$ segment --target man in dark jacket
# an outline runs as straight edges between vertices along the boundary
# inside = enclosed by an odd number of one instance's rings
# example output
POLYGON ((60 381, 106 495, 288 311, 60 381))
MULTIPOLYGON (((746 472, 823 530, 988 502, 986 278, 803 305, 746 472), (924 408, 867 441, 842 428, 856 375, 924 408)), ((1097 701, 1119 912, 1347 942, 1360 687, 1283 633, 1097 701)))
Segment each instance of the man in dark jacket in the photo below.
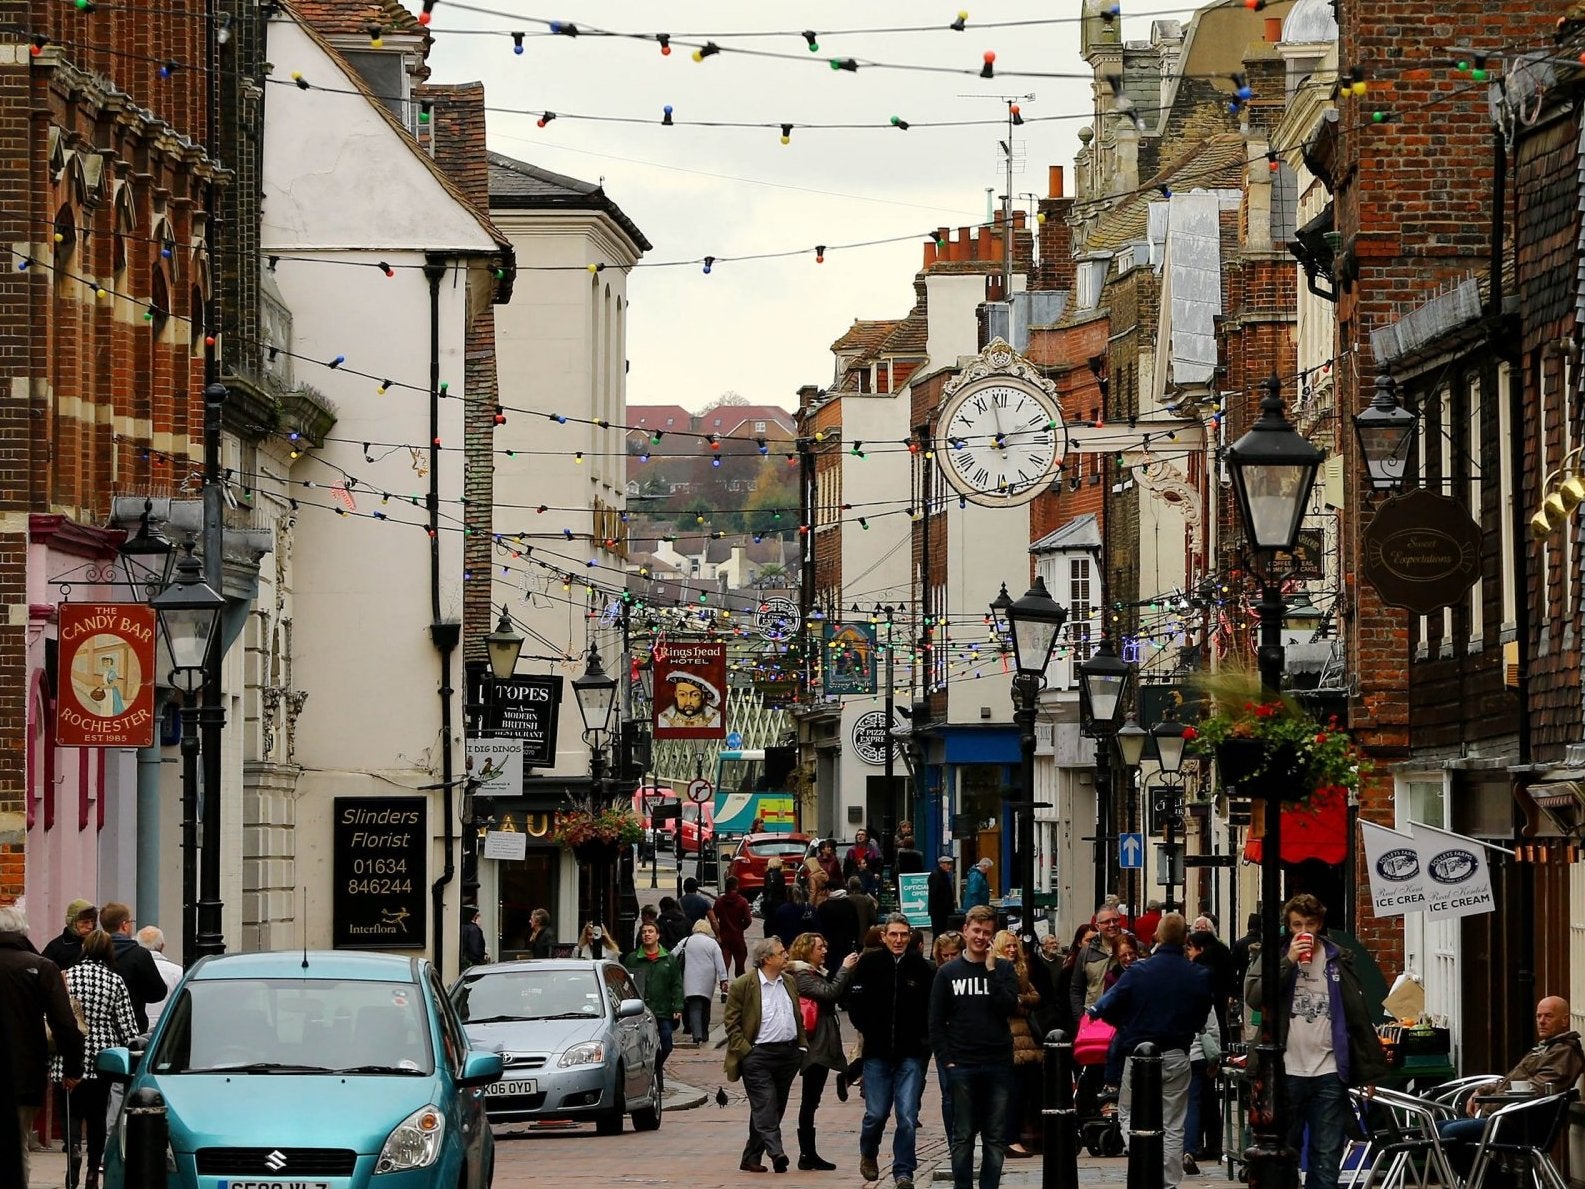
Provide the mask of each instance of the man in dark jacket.
POLYGON ((827 894, 815 910, 818 929, 828 944, 827 969, 833 973, 846 956, 859 950, 860 935, 858 910, 848 898, 845 889, 839 886, 827 894))
POLYGON ((90 902, 83 899, 75 899, 67 906, 65 929, 46 945, 43 954, 63 972, 80 960, 83 940, 97 925, 98 909, 90 902))
POLYGON ((897 1189, 912 1189, 912 1178, 917 1165, 915 1134, 929 1052, 928 1033, 932 969, 923 956, 909 949, 913 930, 906 916, 895 912, 885 920, 883 934, 884 950, 866 953, 855 966, 847 1003, 850 1019, 863 1038, 862 1058, 865 1111, 860 1137, 860 1174, 868 1181, 878 1180, 878 1154, 888 1115, 895 1114, 892 1170, 897 1189))
POLYGON ((168 989, 156 966, 151 952, 137 943, 131 911, 125 904, 109 902, 100 911, 100 927, 111 935, 115 948, 116 970, 126 985, 140 1033, 146 1033, 149 1027, 146 1007, 148 1003, 162 1001, 168 993, 168 989))
POLYGON ((687 920, 690 930, 695 923, 710 916, 713 908, 713 901, 702 893, 697 879, 690 877, 683 882, 684 894, 681 899, 680 906, 687 920))
MULTIPOLYGON (((1285 1047, 1284 1082, 1290 1106, 1288 1144, 1297 1151, 1305 1128, 1309 1130, 1306 1189, 1336 1189, 1347 1127, 1350 1121, 1349 1087, 1371 1086, 1387 1072, 1384 1056, 1350 954, 1323 936, 1326 908, 1314 895, 1294 896, 1282 909, 1289 935, 1279 968, 1283 1008, 1277 1016, 1282 1034, 1277 1041, 1285 1047)), ((1264 999, 1261 975, 1260 945, 1252 946, 1244 994, 1249 1007, 1261 1011, 1264 999)))
MULTIPOLYGON (((63 1060, 64 1085, 68 1091, 76 1086, 83 1072, 84 1037, 70 1003, 64 980, 55 964, 37 954, 29 940, 26 918, 16 907, 0 908, 0 1035, 6 1042, 0 1049, 0 1076, 5 1077, 16 1105, 19 1130, 10 1127, 13 1135, 27 1135, 48 1083, 49 1053, 44 1024, 47 1020, 63 1060)), ((22 1175, 19 1184, 28 1184, 26 1141, 22 1140, 22 1175)))
POLYGON ((691 930, 692 925, 676 899, 670 896, 663 896, 659 902, 659 913, 657 919, 660 944, 669 951, 679 945, 687 936, 691 930))
POLYGON ((747 964, 747 949, 745 933, 752 923, 752 912, 748 902, 739 891, 739 879, 735 876, 728 876, 724 883, 724 891, 716 900, 714 906, 715 927, 718 941, 729 967, 735 967, 735 978, 743 973, 747 964))
POLYGON ((957 912, 956 885, 953 868, 954 858, 949 852, 938 856, 937 868, 930 873, 927 882, 927 910, 931 920, 932 933, 937 937, 949 930, 951 917, 957 912))
POLYGON ((989 949, 995 929, 995 911, 981 904, 968 910, 963 929, 965 945, 962 955, 940 967, 931 986, 929 1042, 945 1074, 953 1108, 951 1151, 954 1189, 974 1189, 974 1138, 979 1134, 983 1147, 979 1189, 998 1189, 1006 1146, 1006 1119, 1014 1067, 1010 1019, 1018 1010, 1018 979, 1012 962, 997 958, 989 949))
POLYGON ((1130 1067, 1134 1050, 1140 1043, 1152 1042, 1162 1054, 1163 1185, 1176 1187, 1183 1177, 1184 1132, 1191 1070, 1189 1048, 1210 1017, 1213 998, 1211 971, 1190 961, 1184 951, 1188 923, 1180 913, 1172 912, 1160 917, 1152 956, 1128 966, 1116 984, 1099 998, 1089 1011, 1119 1029, 1114 1051, 1127 1055, 1122 1067, 1119 1107, 1127 1133, 1131 1091, 1130 1067))

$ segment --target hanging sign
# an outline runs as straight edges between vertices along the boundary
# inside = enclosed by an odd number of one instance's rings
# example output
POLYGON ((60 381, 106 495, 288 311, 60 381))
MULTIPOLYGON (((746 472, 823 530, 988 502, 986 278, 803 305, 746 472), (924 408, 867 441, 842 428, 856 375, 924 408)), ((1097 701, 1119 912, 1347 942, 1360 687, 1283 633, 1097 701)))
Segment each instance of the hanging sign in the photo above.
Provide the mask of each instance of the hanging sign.
POLYGON ((890 735, 884 710, 873 710, 860 715, 854 722, 850 737, 856 755, 867 764, 882 766, 885 762, 888 745, 895 743, 890 735))
POLYGON ((156 612, 144 604, 64 603, 58 607, 58 629, 60 686, 56 700, 56 743, 63 747, 148 747, 154 743, 156 612))
POLYGON ((655 739, 724 739, 727 690, 726 657, 724 643, 683 643, 669 642, 664 650, 656 649, 655 661, 654 702, 655 711, 654 734, 655 739))
POLYGON ((1491 912, 1495 907, 1484 843, 1414 822, 1406 834, 1363 821, 1359 822, 1374 911, 1377 916, 1401 915, 1409 911, 1424 911, 1432 920, 1491 912))
POLYGON ((1363 533, 1364 554, 1362 570, 1386 604, 1425 615, 1448 606, 1463 596, 1480 576, 1482 532, 1461 501, 1421 488, 1386 500, 1363 533))
POLYGON ((864 623, 828 623, 824 626, 823 689, 827 695, 856 694, 874 694, 877 689, 877 637, 875 625, 864 623))
POLYGON ((523 790, 523 740, 510 738, 467 739, 466 746, 467 777, 474 782, 473 792, 479 796, 521 797, 523 790))
POLYGON ((556 742, 559 707, 562 695, 563 679, 560 675, 517 675, 505 681, 485 680, 485 695, 488 699, 487 731, 495 737, 522 740, 522 767, 554 767, 556 763, 556 742))

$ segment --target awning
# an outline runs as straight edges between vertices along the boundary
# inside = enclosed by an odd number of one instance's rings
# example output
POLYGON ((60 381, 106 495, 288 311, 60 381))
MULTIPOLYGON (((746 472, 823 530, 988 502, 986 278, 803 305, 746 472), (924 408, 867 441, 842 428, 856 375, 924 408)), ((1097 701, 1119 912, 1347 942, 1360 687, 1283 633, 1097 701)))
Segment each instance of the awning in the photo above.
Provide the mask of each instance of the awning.
MULTIPOLYGON (((1297 863, 1313 859, 1332 865, 1340 865, 1348 856, 1349 842, 1347 790, 1338 785, 1315 792, 1306 802, 1285 807, 1282 812, 1281 860, 1287 863, 1297 863)), ((1263 853, 1262 839, 1252 836, 1246 843, 1244 854, 1246 861, 1260 863, 1263 853)))

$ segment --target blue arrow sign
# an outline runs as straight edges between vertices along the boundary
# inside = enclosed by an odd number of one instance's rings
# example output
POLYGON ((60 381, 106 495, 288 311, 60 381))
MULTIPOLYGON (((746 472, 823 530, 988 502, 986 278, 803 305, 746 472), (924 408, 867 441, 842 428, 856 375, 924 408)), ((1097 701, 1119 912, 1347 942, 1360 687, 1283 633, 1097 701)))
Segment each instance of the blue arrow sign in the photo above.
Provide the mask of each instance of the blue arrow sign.
POLYGON ((1144 851, 1143 834, 1137 833, 1123 833, 1119 835, 1119 868, 1125 870, 1142 869, 1144 851))
POLYGON ((728 750, 741 750, 743 743, 742 735, 738 732, 734 731, 727 735, 725 742, 728 750))

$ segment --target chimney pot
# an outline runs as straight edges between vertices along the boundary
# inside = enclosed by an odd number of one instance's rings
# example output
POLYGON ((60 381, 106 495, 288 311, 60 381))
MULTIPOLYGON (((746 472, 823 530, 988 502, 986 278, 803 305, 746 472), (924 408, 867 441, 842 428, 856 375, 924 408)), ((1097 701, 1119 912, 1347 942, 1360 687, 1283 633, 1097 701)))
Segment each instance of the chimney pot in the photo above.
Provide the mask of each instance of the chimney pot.
POLYGON ((936 261, 937 257, 936 245, 934 240, 927 240, 923 246, 923 267, 928 270, 936 261))
POLYGON ((974 258, 973 253, 972 230, 969 226, 959 227, 958 238, 955 249, 953 259, 961 261, 968 261, 974 258))
POLYGON ((1064 167, 1060 165, 1048 166, 1048 197, 1062 197, 1064 193, 1064 167))
POLYGON ((1279 43, 1282 39, 1282 17, 1267 17, 1264 22, 1264 38, 1266 42, 1274 44, 1279 43))
POLYGON ((992 228, 988 225, 981 225, 978 230, 977 259, 988 260, 992 258, 992 228))

